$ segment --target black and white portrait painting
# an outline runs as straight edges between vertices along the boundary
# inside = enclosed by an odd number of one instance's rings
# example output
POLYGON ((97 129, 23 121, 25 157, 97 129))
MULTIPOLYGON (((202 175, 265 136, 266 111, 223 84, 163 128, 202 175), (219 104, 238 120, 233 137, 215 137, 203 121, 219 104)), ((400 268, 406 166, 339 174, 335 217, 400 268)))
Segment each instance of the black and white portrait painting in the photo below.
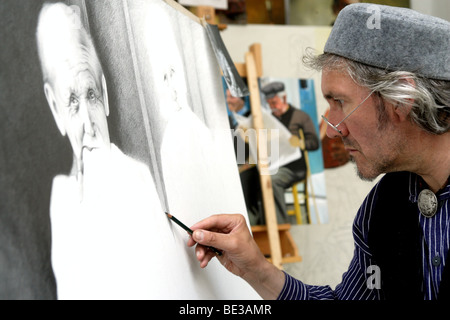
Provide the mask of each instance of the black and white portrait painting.
POLYGON ((226 272, 216 261, 204 270, 198 267, 193 249, 186 246, 187 233, 167 219, 165 212, 170 212, 189 226, 214 213, 246 213, 235 161, 218 64, 203 26, 177 3, 167 0, 83 0, 49 1, 7 0, 0 3, 1 27, 0 69, 0 171, 0 298, 17 299, 251 299, 259 297, 244 281, 226 272))

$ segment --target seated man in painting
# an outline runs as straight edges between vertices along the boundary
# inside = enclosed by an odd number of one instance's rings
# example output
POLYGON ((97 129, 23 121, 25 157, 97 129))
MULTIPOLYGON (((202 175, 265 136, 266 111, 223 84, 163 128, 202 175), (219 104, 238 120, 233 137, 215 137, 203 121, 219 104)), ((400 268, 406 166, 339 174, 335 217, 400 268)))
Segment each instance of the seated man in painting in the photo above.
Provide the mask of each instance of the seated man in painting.
MULTIPOLYGON (((300 138, 299 129, 303 130, 305 140, 304 143, 306 150, 317 150, 319 147, 319 140, 313 123, 308 114, 294 107, 287 102, 287 96, 285 90, 285 85, 281 82, 272 82, 264 86, 261 91, 264 93, 266 101, 271 109, 273 114, 290 132, 295 137, 300 138)), ((303 150, 301 150, 302 156, 298 159, 279 168, 278 172, 271 176, 278 224, 289 222, 285 200, 285 190, 306 177, 306 166, 305 159, 303 155, 303 150)))

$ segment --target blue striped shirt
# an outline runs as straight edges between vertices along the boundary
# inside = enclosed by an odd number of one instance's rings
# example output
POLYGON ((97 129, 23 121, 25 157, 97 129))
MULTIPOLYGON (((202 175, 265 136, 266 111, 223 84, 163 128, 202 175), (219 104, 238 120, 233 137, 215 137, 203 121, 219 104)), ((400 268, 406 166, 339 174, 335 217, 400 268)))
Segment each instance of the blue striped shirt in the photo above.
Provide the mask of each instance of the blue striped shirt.
MULTIPOLYGON (((359 209, 353 224, 353 234, 355 247, 354 254, 347 272, 343 274, 342 281, 334 290, 328 286, 315 286, 305 284, 287 274, 284 286, 278 298, 280 300, 382 300, 383 294, 373 282, 374 273, 370 267, 377 266, 372 260, 372 254, 368 244, 368 231, 376 197, 378 192, 379 182, 370 192, 359 209)), ((422 232, 421 237, 423 281, 423 292, 425 300, 433 300, 437 298, 448 251, 450 239, 450 183, 445 188, 439 191, 437 195, 439 206, 437 213, 433 217, 428 218, 421 215, 418 209, 419 221, 422 232)), ((410 201, 417 203, 419 189, 419 177, 410 173, 410 201)))

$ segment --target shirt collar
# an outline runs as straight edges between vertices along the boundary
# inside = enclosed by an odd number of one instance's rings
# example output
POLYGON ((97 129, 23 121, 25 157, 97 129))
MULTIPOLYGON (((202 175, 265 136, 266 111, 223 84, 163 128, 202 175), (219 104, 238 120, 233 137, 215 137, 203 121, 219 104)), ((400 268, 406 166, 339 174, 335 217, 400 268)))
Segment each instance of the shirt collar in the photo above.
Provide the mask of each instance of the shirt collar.
MULTIPOLYGON (((409 183, 410 193, 410 201, 414 203, 418 202, 418 197, 420 192, 427 187, 427 185, 423 179, 418 175, 413 173, 410 173, 409 183)), ((450 198, 450 179, 449 179, 446 186, 438 191, 436 195, 439 202, 440 201, 450 198)))

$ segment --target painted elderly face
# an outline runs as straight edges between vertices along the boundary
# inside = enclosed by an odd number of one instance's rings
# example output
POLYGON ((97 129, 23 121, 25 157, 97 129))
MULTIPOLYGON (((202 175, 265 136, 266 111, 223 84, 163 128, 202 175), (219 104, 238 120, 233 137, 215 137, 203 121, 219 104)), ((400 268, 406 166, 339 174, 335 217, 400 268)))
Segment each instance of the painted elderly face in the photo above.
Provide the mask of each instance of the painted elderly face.
POLYGON ((110 143, 107 121, 107 109, 103 96, 103 90, 101 80, 98 75, 94 73, 94 68, 88 63, 79 62, 74 66, 69 67, 65 70, 57 70, 53 88, 58 111, 58 116, 65 130, 73 149, 74 155, 78 162, 82 162, 83 149, 91 150, 97 148, 109 147, 110 143))
POLYGON ((287 107, 286 103, 285 103, 284 99, 277 95, 274 96, 274 97, 267 99, 266 100, 273 114, 274 115, 278 117, 279 117, 286 111, 287 107))

